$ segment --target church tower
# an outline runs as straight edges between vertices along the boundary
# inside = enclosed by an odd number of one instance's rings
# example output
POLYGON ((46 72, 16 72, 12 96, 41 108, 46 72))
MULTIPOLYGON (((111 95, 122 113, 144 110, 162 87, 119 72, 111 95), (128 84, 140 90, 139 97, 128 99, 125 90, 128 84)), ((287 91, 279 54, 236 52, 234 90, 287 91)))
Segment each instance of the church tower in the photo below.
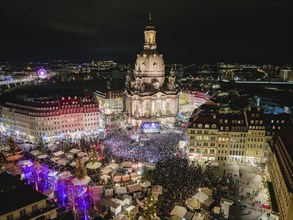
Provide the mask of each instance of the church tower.
POLYGON ((126 79, 125 85, 126 89, 125 96, 126 114, 128 123, 137 126, 141 125, 144 123, 155 123, 163 124, 170 123, 172 124, 176 122, 177 114, 179 110, 178 103, 178 91, 175 83, 176 79, 175 75, 172 71, 168 76, 165 76, 165 65, 163 55, 157 51, 156 36, 156 32, 155 27, 152 22, 152 18, 150 13, 149 19, 144 31, 144 40, 143 51, 139 54, 137 56, 134 67, 133 76, 129 70, 126 79))

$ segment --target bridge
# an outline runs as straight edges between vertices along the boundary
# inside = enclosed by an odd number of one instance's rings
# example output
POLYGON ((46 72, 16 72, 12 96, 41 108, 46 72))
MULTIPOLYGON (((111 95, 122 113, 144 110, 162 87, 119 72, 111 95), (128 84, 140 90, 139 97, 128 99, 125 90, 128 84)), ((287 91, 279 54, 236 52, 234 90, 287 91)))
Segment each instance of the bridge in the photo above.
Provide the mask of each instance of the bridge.
POLYGON ((2 81, 0 81, 0 94, 1 96, 2 92, 8 89, 14 88, 19 86, 22 85, 26 84, 33 81, 35 79, 32 77, 26 77, 26 78, 10 80, 2 81))
POLYGON ((21 79, 17 79, 11 80, 0 81, 0 85, 8 85, 12 84, 17 83, 29 82, 34 80, 34 78, 30 76, 31 77, 26 77, 21 79))

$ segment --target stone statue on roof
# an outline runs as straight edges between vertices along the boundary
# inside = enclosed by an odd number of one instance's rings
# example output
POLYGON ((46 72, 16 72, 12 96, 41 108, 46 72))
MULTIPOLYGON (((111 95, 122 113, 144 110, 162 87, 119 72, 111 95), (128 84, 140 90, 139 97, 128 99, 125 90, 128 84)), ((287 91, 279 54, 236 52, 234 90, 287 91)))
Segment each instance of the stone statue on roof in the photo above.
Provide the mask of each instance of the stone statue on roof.
POLYGON ((172 91, 176 89, 175 82, 176 81, 175 72, 173 69, 173 68, 172 66, 170 73, 169 78, 168 76, 168 81, 167 86, 169 90, 173 90, 172 91))
POLYGON ((127 70, 126 80, 125 83, 125 87, 128 89, 130 89, 131 81, 131 74, 130 70, 127 70))

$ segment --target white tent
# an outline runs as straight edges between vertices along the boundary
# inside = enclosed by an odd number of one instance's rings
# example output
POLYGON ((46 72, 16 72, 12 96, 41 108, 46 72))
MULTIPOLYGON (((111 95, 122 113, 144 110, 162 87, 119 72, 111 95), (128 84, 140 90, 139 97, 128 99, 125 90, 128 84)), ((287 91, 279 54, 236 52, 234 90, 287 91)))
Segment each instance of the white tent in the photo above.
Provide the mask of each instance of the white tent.
POLYGON ((125 187, 120 187, 115 189, 115 194, 119 195, 122 194, 127 194, 127 188, 125 187))
POLYGON ((88 155, 86 153, 82 152, 78 152, 77 155, 78 157, 82 157, 88 155))
POLYGON ((185 208, 181 206, 175 206, 173 210, 171 211, 171 215, 173 215, 179 217, 180 219, 184 219, 183 218, 185 215, 187 211, 186 208, 185 208))
POLYGON ((127 186, 129 193, 132 193, 137 191, 141 191, 141 187, 140 184, 131 184, 133 185, 129 185, 127 186))
POLYGON ((108 167, 114 170, 118 168, 119 165, 115 163, 112 163, 107 166, 108 167))
POLYGON ((112 197, 113 195, 113 189, 107 189, 109 190, 105 190, 105 197, 112 197))
POLYGON ((65 171, 63 172, 59 175, 61 179, 67 179, 73 175, 68 171, 65 171))
POLYGON ((103 168, 101 171, 103 172, 101 173, 108 174, 113 170, 111 168, 107 167, 103 168))
POLYGON ((151 186, 151 183, 147 181, 146 181, 142 183, 140 183, 141 187, 147 188, 147 187, 151 186))
POLYGON ((58 148, 57 145, 53 144, 50 145, 49 144, 47 148, 51 151, 53 151, 58 148))
POLYGON ((87 157, 82 157, 81 160, 84 164, 86 162, 90 159, 87 157))
POLYGON ((73 154, 78 154, 76 153, 80 152, 80 150, 75 148, 74 148, 69 151, 69 152, 73 154))
POLYGON ((132 168, 132 162, 128 161, 125 161, 121 163, 121 166, 127 168, 132 168))
POLYGON ((49 159, 55 163, 59 160, 61 159, 58 157, 51 157, 53 158, 49 159))
POLYGON ((208 196, 203 192, 199 191, 200 192, 196 193, 197 194, 193 197, 196 199, 201 203, 205 203, 203 202, 209 198, 209 196, 208 196))
POLYGON ((194 215, 192 220, 204 220, 205 218, 205 214, 199 213, 195 213, 195 215, 194 215))
POLYGON ((200 203, 197 199, 193 198, 189 198, 191 199, 187 199, 185 205, 186 203, 186 205, 190 210, 199 209, 200 207, 200 203))
POLYGON ((111 177, 108 175, 103 175, 99 177, 101 178, 100 179, 104 180, 107 184, 108 181, 111 177))
POLYGON ((62 151, 58 151, 52 154, 56 157, 63 155, 65 153, 62 151))
POLYGON ((70 166, 75 167, 76 166, 76 162, 72 162, 71 161, 70 166))
POLYGON ((90 195, 95 198, 101 196, 101 195, 103 192, 104 191, 103 186, 92 186, 94 187, 90 187, 90 195))
POLYGON ((48 174, 48 177, 56 177, 58 175, 58 171, 52 170, 50 170, 48 174))
POLYGON ((74 178, 72 182, 74 186, 76 186, 87 185, 91 180, 92 179, 88 176, 86 176, 82 179, 74 178))
POLYGON ((38 156, 38 159, 43 159, 47 157, 47 154, 42 154, 38 156))
POLYGON ((100 162, 96 162, 94 163, 88 163, 86 166, 86 168, 91 169, 96 169, 100 168, 102 164, 100 162))
POLYGON ((131 180, 136 181, 140 178, 141 178, 141 176, 135 172, 130 175, 131 176, 131 180))
POLYGON ((65 166, 68 162, 69 161, 65 159, 61 159, 57 161, 58 166, 59 165, 61 165, 65 166))
POLYGON ((70 155, 68 155, 65 157, 69 160, 73 160, 74 158, 74 156, 69 154, 70 155))
POLYGON ((116 176, 114 176, 113 179, 114 182, 121 182, 122 180, 122 176, 118 175, 116 176))
POLYGON ((201 191, 207 195, 208 196, 213 196, 213 194, 212 190, 206 187, 207 188, 201 188, 201 191))

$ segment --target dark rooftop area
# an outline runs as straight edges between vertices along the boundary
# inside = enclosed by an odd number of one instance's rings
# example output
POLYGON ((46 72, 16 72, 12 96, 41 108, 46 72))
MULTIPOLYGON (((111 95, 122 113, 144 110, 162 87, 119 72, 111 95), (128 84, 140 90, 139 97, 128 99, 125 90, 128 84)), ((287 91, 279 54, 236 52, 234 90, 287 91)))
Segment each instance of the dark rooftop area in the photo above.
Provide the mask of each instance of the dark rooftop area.
POLYGON ((1 191, 0 194, 0 215, 1 215, 26 206, 36 202, 47 198, 47 197, 31 188, 30 186, 24 184, 9 174, 5 173, 1 174, 0 175, 0 185, 1 189, 5 189, 5 191, 1 191), (9 186, 9 184, 13 184, 9 186))
POLYGON ((4 192, 5 191, 9 190, 14 187, 18 187, 23 185, 24 184, 13 176, 5 172, 1 174, 0 175, 0 193, 4 192))

